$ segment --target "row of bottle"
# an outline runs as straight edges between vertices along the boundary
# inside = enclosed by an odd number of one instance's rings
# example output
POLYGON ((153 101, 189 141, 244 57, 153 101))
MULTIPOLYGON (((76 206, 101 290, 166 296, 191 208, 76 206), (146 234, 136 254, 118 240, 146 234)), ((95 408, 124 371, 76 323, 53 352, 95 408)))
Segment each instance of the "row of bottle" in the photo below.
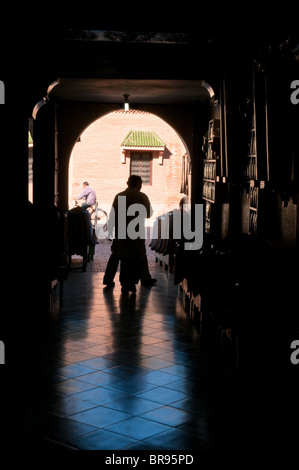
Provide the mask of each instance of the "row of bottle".
POLYGON ((246 165, 244 171, 244 176, 246 180, 257 180, 257 166, 256 157, 251 157, 247 159, 246 165))
POLYGON ((205 233, 209 234, 211 230, 211 226, 210 221, 211 220, 207 219, 205 221, 205 233))
POLYGON ((220 121, 218 120, 211 120, 209 121, 208 134, 208 141, 213 141, 215 137, 219 137, 220 135, 220 121))
POLYGON ((217 157, 217 150, 214 148, 212 143, 209 143, 207 137, 205 136, 203 140, 203 144, 202 149, 206 156, 206 159, 210 160, 218 158, 217 157))
POLYGON ((204 181, 203 186, 203 197, 210 200, 215 201, 215 183, 204 181))
POLYGON ((257 232, 257 218, 258 216, 257 211, 253 211, 250 213, 249 226, 249 232, 253 234, 256 234, 257 232))
POLYGON ((256 155, 256 134, 255 129, 252 129, 250 132, 248 143, 248 155, 256 155))
POLYGON ((205 219, 210 219, 211 217, 211 212, 212 204, 208 201, 206 201, 205 206, 205 219))
POLYGON ((203 177, 204 179, 215 180, 216 178, 216 162, 210 163, 204 162, 204 166, 203 177))
POLYGON ((249 197, 250 203, 250 207, 257 208, 258 206, 258 188, 254 187, 252 187, 250 188, 249 197))

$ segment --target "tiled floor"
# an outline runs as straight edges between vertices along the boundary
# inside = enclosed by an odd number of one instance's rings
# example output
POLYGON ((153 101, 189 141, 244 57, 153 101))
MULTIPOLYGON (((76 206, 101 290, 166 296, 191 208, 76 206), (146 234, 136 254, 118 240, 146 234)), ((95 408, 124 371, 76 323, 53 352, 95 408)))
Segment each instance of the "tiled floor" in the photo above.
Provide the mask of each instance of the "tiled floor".
POLYGON ((103 273, 72 273, 66 284, 63 309, 51 338, 55 351, 52 375, 51 399, 41 405, 40 413, 46 418, 43 433, 46 438, 80 449, 207 449, 221 437, 224 424, 224 395, 218 393, 223 377, 219 358, 211 349, 203 351, 200 333, 187 316, 177 295, 177 287, 173 283, 172 275, 167 273, 155 273, 159 284, 149 289, 139 285, 136 296, 121 294, 118 280, 114 289, 105 289, 102 284, 103 273), (213 366, 213 374, 207 371, 208 362, 213 366))
MULTIPOLYGON (((115 287, 109 290, 102 285, 103 267, 99 264, 85 273, 75 269, 64 283, 63 309, 42 326, 27 323, 28 311, 24 315, 24 328, 19 326, 19 338, 13 337, 13 348, 7 342, 7 364, 0 369, 1 379, 0 399, 1 411, 1 425, 5 432, 1 439, 2 449, 18 442, 18 448, 36 449, 91 450, 182 450, 209 455, 217 453, 232 456, 237 448, 243 445, 252 452, 260 442, 264 447, 266 437, 278 438, 280 445, 288 430, 289 416, 295 416, 296 387, 279 373, 278 362, 274 360, 273 350, 266 341, 263 351, 272 356, 260 355, 259 368, 250 360, 250 369, 242 375, 226 357, 220 347, 219 332, 209 324, 197 325, 186 313, 178 287, 174 284, 172 275, 159 266, 149 253, 149 262, 152 274, 158 279, 158 284, 149 289, 138 285, 136 296, 122 294, 117 274, 115 287)), ((109 246, 102 245, 97 251, 108 250, 109 246)))
POLYGON ((102 283, 103 273, 72 272, 65 283, 63 309, 43 335, 35 338, 32 349, 23 354, 23 363, 18 365, 18 373, 9 385, 11 391, 9 400, 13 404, 6 409, 10 429, 6 431, 29 449, 50 448, 97 450, 147 450, 154 449, 208 451, 224 444, 228 437, 228 428, 232 424, 228 415, 228 386, 227 375, 218 350, 211 338, 207 341, 191 319, 187 316, 171 274, 162 271, 154 273, 159 282, 152 289, 138 285, 136 296, 122 294, 117 275, 115 288, 106 290, 102 283))
MULTIPOLYGON (((198 452, 203 455, 225 455, 230 462, 237 449, 244 446, 252 455, 258 446, 265 447, 266 437, 272 449, 283 449, 282 440, 295 443, 297 438, 289 423, 296 420, 298 409, 298 397, 295 379, 296 367, 291 368, 292 381, 287 378, 276 350, 281 342, 280 337, 275 338, 268 327, 261 350, 257 355, 255 341, 250 342, 248 370, 237 371, 220 348, 219 331, 206 322, 200 326, 188 317, 182 302, 182 295, 173 281, 173 276, 155 263, 153 255, 149 253, 150 270, 159 282, 150 289, 138 285, 136 296, 122 294, 117 275, 115 288, 108 289, 103 286, 103 263, 96 264, 86 273, 74 268, 65 283, 62 310, 44 324, 30 318, 30 312, 24 312, 17 321, 12 340, 5 341, 7 362, 0 369, 0 401, 1 427, 4 432, 0 442, 1 450, 12 446, 19 449, 107 450, 157 450, 198 452), (278 441, 278 446, 274 447, 274 439, 278 441)), ((3 313, 14 321, 14 298, 3 313)), ((98 247, 97 251, 108 256, 109 248, 109 244, 98 247)))

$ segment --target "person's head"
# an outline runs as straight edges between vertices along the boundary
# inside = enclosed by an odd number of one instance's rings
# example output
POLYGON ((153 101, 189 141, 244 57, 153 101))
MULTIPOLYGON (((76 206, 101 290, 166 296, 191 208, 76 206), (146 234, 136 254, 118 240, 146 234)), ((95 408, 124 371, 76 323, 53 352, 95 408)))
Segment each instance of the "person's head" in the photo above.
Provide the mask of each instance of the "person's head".
POLYGON ((130 175, 130 177, 128 179, 127 184, 129 188, 135 188, 139 190, 141 189, 142 185, 142 178, 138 175, 130 175))
POLYGON ((83 181, 83 187, 86 188, 84 187, 89 186, 89 184, 86 180, 84 183, 83 181))

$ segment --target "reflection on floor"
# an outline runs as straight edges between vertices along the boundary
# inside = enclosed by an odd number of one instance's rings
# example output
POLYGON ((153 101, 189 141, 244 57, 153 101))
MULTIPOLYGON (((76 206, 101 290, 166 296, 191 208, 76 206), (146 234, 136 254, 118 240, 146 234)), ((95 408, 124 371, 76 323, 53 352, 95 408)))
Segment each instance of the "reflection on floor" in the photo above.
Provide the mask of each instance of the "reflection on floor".
POLYGON ((10 431, 14 438, 16 419, 18 423, 18 437, 25 447, 32 448, 60 447, 67 449, 106 450, 131 449, 193 449, 205 451, 222 445, 228 439, 231 420, 229 402, 231 398, 226 373, 218 346, 210 339, 206 343, 200 330, 186 314, 171 273, 155 273, 158 283, 152 289, 138 285, 136 296, 121 294, 119 282, 111 289, 104 288, 102 283, 103 273, 71 273, 65 285, 64 298, 62 311, 44 337, 36 338, 34 358, 30 365, 24 363, 17 384, 11 384, 13 398, 16 405, 15 413, 10 409, 10 431))
MULTIPOLYGON (((246 376, 244 394, 240 389, 240 382, 236 378, 236 370, 225 360, 216 331, 208 331, 188 317, 182 303, 182 297, 173 281, 173 275, 167 272, 154 274, 159 281, 153 288, 138 286, 136 296, 122 294, 117 277, 115 288, 103 288, 103 273, 72 272, 65 284, 62 311, 40 333, 38 328, 23 339, 13 365, 8 364, 2 369, 4 385, 1 389, 2 422, 6 439, 2 440, 3 446, 18 443, 18 448, 37 449, 130 450, 185 450, 209 453, 219 450, 231 452, 241 444, 256 447, 258 436, 262 444, 270 429, 281 439, 281 433, 285 434, 286 428, 279 428, 277 419, 288 414, 274 413, 281 397, 271 383, 268 388, 259 381, 267 369, 258 377, 254 369, 252 376, 246 376)), ((288 403, 284 401, 284 411, 288 403)))

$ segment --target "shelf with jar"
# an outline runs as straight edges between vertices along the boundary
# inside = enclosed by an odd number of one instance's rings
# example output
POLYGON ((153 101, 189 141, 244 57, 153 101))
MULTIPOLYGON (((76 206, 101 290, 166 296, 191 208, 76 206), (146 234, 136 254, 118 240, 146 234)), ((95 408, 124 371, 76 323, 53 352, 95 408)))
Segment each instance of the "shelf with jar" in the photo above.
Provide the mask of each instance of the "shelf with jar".
POLYGON ((216 195, 215 186, 215 182, 213 181, 208 180, 203 182, 203 199, 211 203, 214 203, 215 201, 215 193, 216 195))
POLYGON ((220 180, 220 176, 218 174, 218 165, 217 158, 213 159, 203 159, 203 180, 202 193, 203 199, 211 202, 215 202, 216 198, 216 192, 217 184, 220 180))
POLYGON ((220 176, 220 119, 211 119, 208 125, 208 129, 203 141, 203 147, 202 149, 204 153, 203 166, 202 195, 204 202, 205 233, 211 233, 214 229, 216 223, 217 225, 218 211, 216 207, 219 198, 220 189, 219 185, 221 177, 220 176))
POLYGON ((204 137, 203 150, 205 157, 203 160, 203 198, 212 202, 215 202, 216 190, 216 183, 220 181, 219 163, 220 163, 220 119, 210 119, 208 127, 208 131, 204 137))
POLYGON ((256 186, 254 181, 251 181, 249 191, 249 232, 253 234, 257 234, 258 212, 259 190, 260 189, 256 186))
POLYGON ((264 203, 265 195, 265 182, 256 180, 257 181, 250 181, 249 194, 248 192, 249 204, 249 233, 256 234, 260 233, 261 229, 260 224, 261 214, 264 209, 265 201, 264 203))
POLYGON ((244 167, 244 177, 245 181, 249 182, 258 179, 258 173, 256 145, 256 132, 255 127, 249 130, 248 146, 248 150, 246 159, 244 167))
POLYGON ((266 174, 264 170, 265 166, 265 155, 261 144, 258 145, 259 141, 263 141, 263 132, 257 118, 257 110, 255 93, 256 91, 255 82, 253 82, 252 96, 248 100, 248 129, 247 133, 248 139, 248 146, 244 164, 244 179, 248 200, 249 198, 248 221, 248 225, 249 233, 256 235, 261 232, 261 228, 260 224, 261 218, 261 212, 263 209, 263 200, 266 174))
POLYGON ((246 160, 246 164, 244 170, 244 178, 247 183, 251 182, 249 181, 254 181, 258 179, 257 160, 256 155, 248 155, 246 160))
POLYGON ((220 119, 211 119, 209 122, 207 136, 208 142, 212 143, 220 139, 220 119))
POLYGON ((204 218, 205 224, 205 233, 210 233, 211 225, 211 220, 212 204, 210 201, 206 200, 205 203, 205 214, 204 218))

